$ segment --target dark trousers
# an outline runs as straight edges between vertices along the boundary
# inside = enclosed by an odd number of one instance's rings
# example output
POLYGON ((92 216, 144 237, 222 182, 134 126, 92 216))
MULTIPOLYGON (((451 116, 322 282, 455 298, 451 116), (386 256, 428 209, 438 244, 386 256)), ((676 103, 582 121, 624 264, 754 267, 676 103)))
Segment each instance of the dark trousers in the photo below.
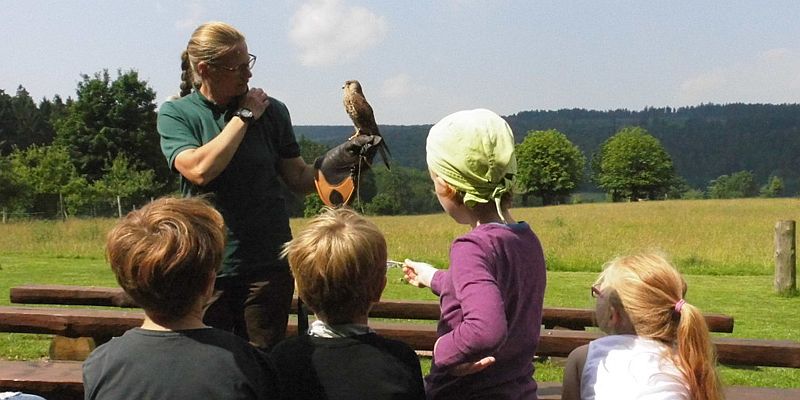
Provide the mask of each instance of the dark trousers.
POLYGON ((213 327, 229 331, 247 340, 257 348, 267 351, 284 338, 294 289, 294 281, 288 267, 268 273, 252 282, 243 281, 239 278, 217 277, 214 293, 206 306, 204 323, 213 327))

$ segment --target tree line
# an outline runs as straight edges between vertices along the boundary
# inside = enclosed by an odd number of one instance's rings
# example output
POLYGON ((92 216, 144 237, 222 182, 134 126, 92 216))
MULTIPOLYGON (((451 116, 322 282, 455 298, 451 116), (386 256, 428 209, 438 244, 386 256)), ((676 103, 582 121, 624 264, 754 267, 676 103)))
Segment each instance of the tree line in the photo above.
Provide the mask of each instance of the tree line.
MULTIPOLYGON (((779 196, 795 183, 797 172, 786 185, 778 168, 765 175, 763 167, 732 169, 736 162, 701 186, 696 175, 682 177, 689 164, 705 170, 720 170, 709 161, 708 153, 734 154, 714 147, 721 126, 733 133, 727 140, 735 147, 749 146, 750 152, 760 153, 762 162, 783 156, 765 157, 762 140, 754 144, 743 132, 760 129, 770 137, 799 129, 798 106, 705 106, 694 108, 601 112, 575 110, 525 112, 506 117, 518 136, 518 201, 524 205, 564 203, 578 190, 603 190, 612 201, 673 198, 779 196), (669 151, 672 145, 694 143, 689 150, 669 151), (756 114, 750 120, 741 114, 756 114)), ((36 103, 21 85, 13 97, 0 89, 0 211, 44 216, 95 215, 117 215, 162 194, 177 193, 177 175, 169 169, 160 149, 156 126, 156 93, 133 71, 118 71, 114 79, 106 70, 90 75, 82 75, 74 99, 56 96, 36 103)), ((394 215, 439 212, 424 163, 424 141, 430 125, 412 126, 387 126, 382 129, 396 156, 391 172, 378 165, 363 176, 354 206, 368 214, 394 215)), ((303 158, 309 162, 352 134, 352 126, 296 126, 303 158)), ((316 196, 298 197, 285 193, 293 216, 314 214, 322 206, 316 196)), ((781 150, 791 153, 798 146, 786 142, 781 150)))

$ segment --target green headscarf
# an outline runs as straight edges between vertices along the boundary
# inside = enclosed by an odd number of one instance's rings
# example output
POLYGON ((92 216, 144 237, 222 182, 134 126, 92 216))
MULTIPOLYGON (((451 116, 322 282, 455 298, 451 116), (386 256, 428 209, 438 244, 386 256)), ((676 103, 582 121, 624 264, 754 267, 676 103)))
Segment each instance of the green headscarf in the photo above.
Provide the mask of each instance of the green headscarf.
POLYGON ((500 200, 503 194, 510 191, 517 168, 515 153, 515 143, 513 133, 508 124, 497 113, 484 109, 475 109, 456 112, 445 117, 431 128, 426 143, 426 158, 429 169, 447 183, 464 194, 464 203, 471 208, 478 203, 487 203, 494 199, 501 217, 500 200))

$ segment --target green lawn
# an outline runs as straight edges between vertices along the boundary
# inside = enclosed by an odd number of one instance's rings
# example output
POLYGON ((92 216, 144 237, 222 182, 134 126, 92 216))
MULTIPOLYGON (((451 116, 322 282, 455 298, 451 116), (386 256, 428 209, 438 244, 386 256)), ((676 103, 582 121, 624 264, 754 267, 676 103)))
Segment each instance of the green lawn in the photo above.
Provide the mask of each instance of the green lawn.
MULTIPOLYGON (((712 276, 690 275, 686 277, 690 288, 686 299, 706 312, 730 314, 735 317, 734 334, 714 334, 720 336, 752 338, 786 339, 800 341, 800 330, 796 321, 797 310, 800 305, 800 297, 780 297, 771 293, 772 278, 768 276, 712 276)), ((0 255, 0 267, 3 278, 0 282, 0 304, 9 304, 9 287, 29 283, 41 283, 110 286, 116 285, 112 274, 102 259, 56 258, 0 255)), ((596 277, 596 273, 578 272, 549 272, 545 306, 577 307, 588 308, 594 304, 588 289, 596 277)), ((722 374, 725 384, 782 387, 800 387, 800 369, 766 368, 732 368, 722 367, 722 374)), ((11 359, 34 359, 47 357, 49 338, 43 335, 0 334, 0 358, 11 359)), ((400 269, 389 269, 389 282, 383 297, 393 299, 435 300, 435 296, 428 290, 415 288, 402 282, 400 269)), ((537 378, 546 381, 560 380, 562 372, 560 361, 537 362, 537 378)), ((423 360, 423 369, 429 369, 429 360, 423 360)))

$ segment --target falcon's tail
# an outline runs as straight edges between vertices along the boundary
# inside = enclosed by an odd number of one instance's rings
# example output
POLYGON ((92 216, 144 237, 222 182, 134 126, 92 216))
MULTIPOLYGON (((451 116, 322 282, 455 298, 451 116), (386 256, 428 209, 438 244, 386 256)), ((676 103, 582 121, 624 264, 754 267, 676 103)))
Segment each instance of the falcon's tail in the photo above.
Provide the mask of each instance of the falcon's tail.
POLYGON ((386 167, 390 170, 391 169, 389 163, 389 155, 391 154, 387 145, 386 144, 385 140, 384 140, 378 145, 378 149, 386 167))

